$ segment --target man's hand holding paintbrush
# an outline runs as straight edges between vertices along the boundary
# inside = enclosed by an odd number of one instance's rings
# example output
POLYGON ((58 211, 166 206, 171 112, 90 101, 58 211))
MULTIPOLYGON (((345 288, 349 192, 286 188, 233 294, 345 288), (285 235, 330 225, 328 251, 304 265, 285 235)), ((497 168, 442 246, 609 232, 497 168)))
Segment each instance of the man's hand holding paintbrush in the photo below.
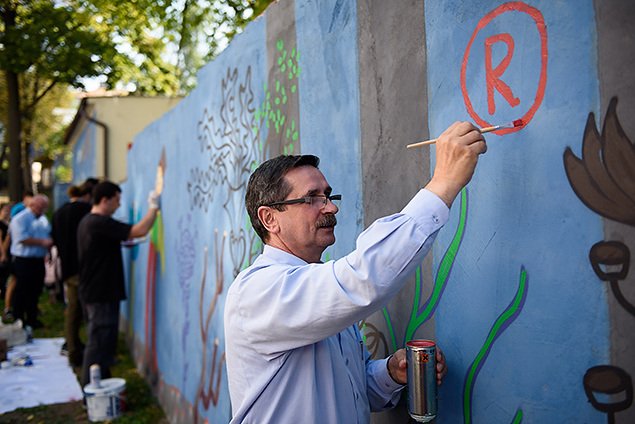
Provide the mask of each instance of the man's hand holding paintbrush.
MULTIPOLYGON (((485 127, 478 129, 482 134, 499 130, 504 129, 508 129, 522 127, 524 126, 524 122, 522 119, 518 119, 508 123, 485 127)), ((434 144, 436 143, 438 139, 431 139, 425 141, 409 144, 405 147, 411 148, 434 144)))
POLYGON ((433 177, 425 188, 437 195, 450 207, 453 201, 460 191, 471 179, 478 160, 478 156, 488 150, 481 130, 468 122, 455 122, 436 139, 436 162, 433 177))

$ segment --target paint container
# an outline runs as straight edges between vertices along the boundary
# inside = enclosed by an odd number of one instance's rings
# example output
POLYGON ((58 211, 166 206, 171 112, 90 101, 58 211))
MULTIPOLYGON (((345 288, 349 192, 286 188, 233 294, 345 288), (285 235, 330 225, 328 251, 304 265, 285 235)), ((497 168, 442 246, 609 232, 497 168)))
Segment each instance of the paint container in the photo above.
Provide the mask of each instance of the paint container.
POLYGON ((111 378, 102 380, 101 381, 100 387, 93 387, 90 383, 84 387, 84 393, 86 401, 88 415, 89 421, 94 422, 112 420, 120 417, 125 407, 125 389, 126 381, 121 378, 111 378))
POLYGON ((437 392, 436 369, 436 345, 434 341, 430 340, 412 340, 406 343, 407 374, 408 392, 408 410, 411 417, 418 422, 428 422, 434 419, 437 414, 437 392))

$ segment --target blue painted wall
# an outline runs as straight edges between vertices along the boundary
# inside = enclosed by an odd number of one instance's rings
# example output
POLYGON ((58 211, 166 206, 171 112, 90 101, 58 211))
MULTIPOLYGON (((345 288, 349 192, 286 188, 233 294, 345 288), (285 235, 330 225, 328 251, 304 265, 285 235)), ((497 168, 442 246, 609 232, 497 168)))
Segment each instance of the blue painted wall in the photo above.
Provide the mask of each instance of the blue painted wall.
MULTIPOLYGON (((523 118, 535 102, 544 57, 538 25, 530 13, 544 18, 547 51, 545 95, 535 114, 522 130, 506 135, 487 134, 488 148, 468 189, 467 221, 465 233, 435 318, 437 338, 449 346, 448 359, 455 367, 442 391, 441 408, 449 422, 510 422, 519 408, 527 422, 582 422, 602 422, 605 418, 588 403, 580 380, 590 366, 609 362, 609 345, 607 294, 588 264, 588 248, 603 236, 602 218, 581 205, 569 185, 561 157, 566 146, 580 146, 588 112, 599 112, 599 94, 592 1, 563 2, 535 1, 517 10, 513 4, 488 21, 487 15, 501 6, 500 2, 427 1, 426 6, 430 132, 437 135, 455 120, 474 120, 459 89, 462 65, 466 65, 466 86, 474 111, 488 123, 497 124, 523 118), (520 102, 513 107, 497 90, 494 95, 496 112, 488 110, 486 76, 486 42, 499 34, 508 34, 514 41, 513 57, 501 78, 520 102), (492 344, 486 341, 497 319, 513 300, 519 288, 521 269, 527 271, 527 296, 518 315, 492 344), (481 366, 470 391, 466 381, 471 366, 478 360, 481 366), (467 47, 480 22, 485 24, 478 32, 468 53, 467 47), (487 346, 488 356, 480 361, 476 357, 487 346)), ((492 45, 491 63, 495 68, 510 50, 503 41, 492 45)), ((439 236, 434 263, 438 266, 443 252, 454 234, 445 230, 439 236)), ((454 207, 449 228, 457 226, 459 209, 454 207)))
MULTIPOLYGON (((603 218, 583 205, 572 190, 563 165, 563 152, 569 145, 579 157, 587 115, 601 113, 594 7, 591 0, 515 3, 449 0, 444 2, 426 1, 423 15, 426 74, 412 76, 426 82, 429 136, 435 136, 456 119, 495 124, 523 118, 528 125, 504 135, 492 133, 486 136, 489 148, 463 198, 455 200, 450 221, 437 237, 431 269, 421 276, 422 288, 440 288, 433 319, 426 323, 446 353, 450 371, 441 389, 439 422, 606 422, 606 415, 595 410, 587 400, 581 380, 589 367, 611 363, 610 315, 606 285, 600 284, 587 259, 590 246, 603 238, 603 218), (487 75, 495 86, 488 97, 487 75), (439 279, 440 270, 450 270, 448 277, 439 279)), ((158 165, 165 168, 161 215, 148 238, 126 252, 129 300, 122 309, 139 367, 156 386, 161 403, 172 422, 227 422, 231 415, 224 361, 223 307, 225 294, 236 273, 250 263, 261 247, 244 211, 244 186, 251 171, 267 157, 287 151, 320 155, 322 171, 343 200, 336 234, 338 242, 325 253, 326 258, 339 258, 351 250, 364 222, 363 188, 368 182, 362 172, 362 147, 373 140, 361 140, 362 113, 358 43, 359 5, 349 1, 286 0, 274 5, 245 29, 221 56, 200 71, 197 88, 176 107, 137 136, 128 157, 128 174, 120 218, 133 222, 147 211, 146 196, 155 186, 158 165)), ((390 326, 407 327, 410 300, 390 326)), ((395 150, 411 140, 395 140, 395 150)), ((421 304, 432 294, 424 289, 421 304)), ((386 162, 384 173, 396 165, 386 162)), ((379 416, 374 422, 392 422, 379 416)))
POLYGON ((97 156, 97 138, 96 125, 90 124, 85 126, 73 148, 72 155, 73 159, 72 160, 73 178, 76 183, 82 182, 89 177, 94 177, 97 166, 96 160, 97 156))

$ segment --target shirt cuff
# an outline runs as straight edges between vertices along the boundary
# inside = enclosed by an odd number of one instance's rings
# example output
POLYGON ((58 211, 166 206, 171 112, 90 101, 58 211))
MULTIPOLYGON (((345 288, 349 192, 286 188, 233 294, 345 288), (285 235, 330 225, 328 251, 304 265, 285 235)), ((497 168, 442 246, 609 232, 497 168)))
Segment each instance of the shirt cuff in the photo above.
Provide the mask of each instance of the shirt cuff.
POLYGON ((413 218, 418 225, 423 226, 427 228, 432 227, 431 233, 442 227, 449 220, 449 208, 441 198, 432 192, 426 189, 421 189, 402 210, 402 213, 413 218))
POLYGON ((378 365, 382 367, 382 372, 378 372, 376 375, 376 379, 377 383, 382 389, 386 393, 392 393, 405 387, 405 385, 400 384, 394 381, 388 372, 388 363, 390 356, 382 361, 378 361, 378 365))

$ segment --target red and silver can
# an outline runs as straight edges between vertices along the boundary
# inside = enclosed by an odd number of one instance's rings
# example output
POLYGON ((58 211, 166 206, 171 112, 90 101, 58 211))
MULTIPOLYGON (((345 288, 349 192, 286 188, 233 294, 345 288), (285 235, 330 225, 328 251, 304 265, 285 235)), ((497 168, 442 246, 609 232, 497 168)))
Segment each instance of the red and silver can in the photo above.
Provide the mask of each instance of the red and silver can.
POLYGON ((406 343, 407 374, 408 392, 408 410, 411 417, 418 422, 428 422, 434 419, 437 414, 437 407, 436 350, 436 345, 434 341, 430 340, 412 340, 406 343))

